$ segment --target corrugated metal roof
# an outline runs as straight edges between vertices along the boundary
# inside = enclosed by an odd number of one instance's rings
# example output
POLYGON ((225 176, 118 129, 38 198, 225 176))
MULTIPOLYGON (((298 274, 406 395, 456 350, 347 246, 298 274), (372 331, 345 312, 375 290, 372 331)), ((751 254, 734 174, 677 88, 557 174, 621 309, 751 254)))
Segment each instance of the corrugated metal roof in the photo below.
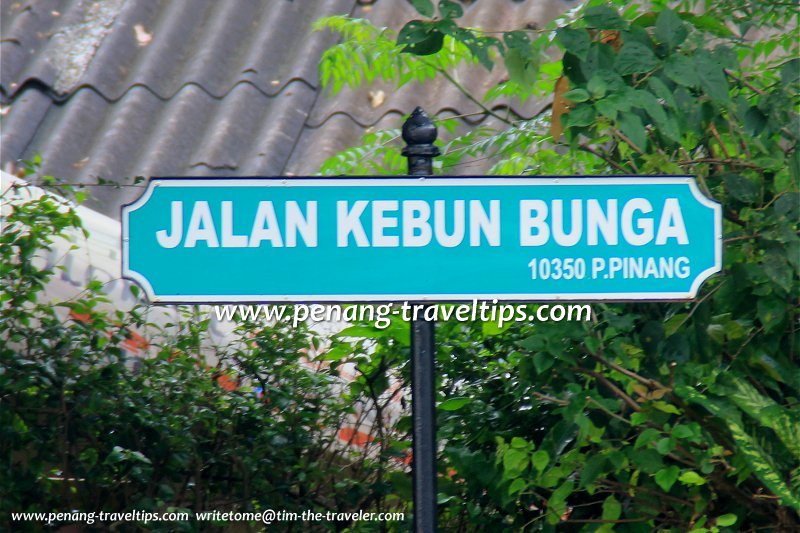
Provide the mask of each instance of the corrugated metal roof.
POLYGON ((268 96, 278 95, 290 81, 299 80, 315 88, 317 82, 316 62, 322 51, 333 43, 333 35, 311 31, 312 22, 321 16, 352 12, 355 0, 290 1, 286 0, 257 1, 249 0, 106 0, 102 2, 82 0, 35 0, 26 2, 3 2, 2 69, 0 88, 4 96, 13 95, 27 84, 39 82, 52 90, 55 97, 62 98, 81 88, 90 87, 109 100, 116 101, 134 86, 146 87, 161 99, 170 99, 187 85, 197 85, 213 96, 223 98, 238 84, 249 83, 268 96))
MULTIPOLYGON (((0 96, 3 102, 0 137, 3 165, 41 152, 44 172, 73 183, 95 183, 98 178, 118 181, 135 176, 199 175, 214 176, 313 174, 329 156, 353 144, 370 128, 400 127, 401 116, 420 104, 433 114, 472 114, 481 110, 452 85, 442 81, 408 85, 398 90, 380 84, 343 92, 332 98, 320 91, 316 66, 322 52, 338 39, 329 32, 312 32, 311 23, 322 16, 345 14, 368 18, 377 25, 398 28, 417 15, 407 2, 380 1, 366 6, 354 0, 289 1, 213 0, 2 0, 0 7, 0 96), (368 93, 382 89, 386 97, 378 106, 368 93)), ((542 23, 565 9, 560 0, 483 2, 467 3, 462 24, 501 30, 542 23)), ((470 91, 480 94, 499 80, 502 68, 489 73, 478 65, 458 69, 454 75, 470 91)), ((138 196, 139 190, 101 187, 94 191, 94 207, 117 217, 119 205, 138 196)), ((499 109, 512 108, 524 117, 540 105, 498 102, 499 109)), ((462 119, 473 123, 485 117, 475 116, 462 119)))

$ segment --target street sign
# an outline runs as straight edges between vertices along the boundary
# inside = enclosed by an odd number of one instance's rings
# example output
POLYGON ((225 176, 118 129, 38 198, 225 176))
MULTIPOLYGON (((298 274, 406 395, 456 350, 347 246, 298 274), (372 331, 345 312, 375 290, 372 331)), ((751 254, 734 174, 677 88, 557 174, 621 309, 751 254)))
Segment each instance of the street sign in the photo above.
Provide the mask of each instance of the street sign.
POLYGON ((702 195, 692 177, 639 176, 635 177, 304 178, 152 179, 142 197, 122 210, 123 242, 123 275, 139 283, 152 302, 391 301, 408 300, 447 301, 477 299, 520 300, 657 300, 694 298, 702 282, 721 268, 721 206, 702 195))

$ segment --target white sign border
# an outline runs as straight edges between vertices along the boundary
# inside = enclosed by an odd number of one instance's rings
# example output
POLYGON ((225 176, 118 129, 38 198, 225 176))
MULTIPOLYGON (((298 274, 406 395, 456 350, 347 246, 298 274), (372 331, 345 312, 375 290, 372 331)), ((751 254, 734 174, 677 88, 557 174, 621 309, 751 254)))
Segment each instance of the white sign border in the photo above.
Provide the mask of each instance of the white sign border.
POLYGON ((151 178, 144 193, 134 202, 121 206, 122 253, 122 277, 134 281, 142 288, 149 302, 161 304, 238 303, 310 303, 363 302, 368 303, 409 301, 430 302, 459 302, 476 300, 512 302, 567 301, 635 301, 690 300, 695 298, 700 287, 711 275, 722 270, 722 205, 705 196, 699 189, 695 178, 690 176, 638 176, 589 176, 489 177, 485 176, 463 177, 434 176, 426 177, 407 176, 389 177, 276 177, 272 178, 254 177, 221 178, 217 177, 185 177, 151 178), (583 293, 557 294, 527 293, 501 294, 407 294, 283 295, 279 294, 229 295, 156 295, 148 279, 129 267, 129 215, 146 204, 157 187, 297 187, 364 186, 377 187, 457 185, 466 186, 534 186, 545 185, 574 186, 597 185, 671 185, 688 184, 690 191, 698 202, 714 211, 715 261, 713 265, 696 276, 688 292, 583 293))

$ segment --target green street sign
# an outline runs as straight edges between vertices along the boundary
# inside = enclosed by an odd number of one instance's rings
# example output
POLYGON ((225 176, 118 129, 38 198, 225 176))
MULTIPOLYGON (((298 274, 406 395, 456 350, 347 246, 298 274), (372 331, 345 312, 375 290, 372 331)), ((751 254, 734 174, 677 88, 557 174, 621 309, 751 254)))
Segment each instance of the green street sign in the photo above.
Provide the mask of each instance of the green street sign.
POLYGON ((694 298, 702 282, 721 268, 721 206, 702 195, 692 177, 547 177, 249 178, 209 179, 185 178, 153 178, 141 198, 122 209, 123 275, 139 283, 152 302, 398 301, 403 300, 450 301, 476 299, 520 300, 661 300, 694 298))

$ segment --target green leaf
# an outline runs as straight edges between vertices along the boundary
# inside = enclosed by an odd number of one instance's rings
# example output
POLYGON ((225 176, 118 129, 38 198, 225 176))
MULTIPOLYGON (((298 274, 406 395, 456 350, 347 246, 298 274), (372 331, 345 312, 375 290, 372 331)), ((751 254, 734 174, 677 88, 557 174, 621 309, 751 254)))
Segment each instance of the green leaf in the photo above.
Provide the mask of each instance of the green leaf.
POLYGON ((533 466, 535 467, 538 472, 543 472, 549 463, 549 455, 546 451, 542 450, 538 450, 533 453, 531 458, 533 466))
POLYGON ((388 336, 388 332, 385 330, 370 326, 353 325, 346 328, 335 334, 335 337, 339 339, 354 338, 376 338, 388 336))
POLYGON ((517 49, 525 55, 530 55, 531 49, 531 43, 527 34, 522 31, 512 31, 503 33, 503 40, 508 49, 517 49))
POLYGON ((651 77, 648 82, 648 85, 651 91, 659 98, 664 101, 667 107, 674 110, 677 106, 673 93, 659 77, 651 77))
POLYGON ((722 66, 705 50, 699 50, 695 55, 695 68, 699 79, 701 88, 717 103, 726 104, 730 103, 729 88, 722 66))
POLYGON ((526 449, 529 447, 529 443, 524 439, 516 436, 511 439, 510 446, 513 448, 522 449, 526 449))
POLYGON ((764 327, 765 333, 769 333, 774 329, 782 324, 786 313, 786 306, 785 302, 775 297, 763 297, 758 299, 757 306, 757 317, 764 327))
POLYGON ((780 72, 782 84, 787 85, 800 81, 800 59, 794 58, 783 65, 780 72))
POLYGON ((437 26, 438 22, 431 22, 414 20, 407 23, 398 34, 397 41, 397 46, 405 46, 401 51, 417 55, 429 55, 437 52, 442 48, 444 35, 439 30, 437 26))
POLYGON ((451 35, 466 46, 475 58, 477 58, 482 65, 489 70, 494 66, 489 52, 492 46, 502 48, 499 40, 493 37, 480 36, 471 30, 455 27, 454 31, 446 29, 449 26, 456 26, 449 20, 439 21, 439 24, 447 23, 447 25, 441 25, 441 32, 451 35))
POLYGON ((677 479, 685 485, 699 486, 700 485, 706 484, 706 480, 696 472, 691 470, 687 470, 680 475, 677 479))
POLYGON ((652 401, 651 405, 662 412, 679 415, 682 414, 681 410, 674 405, 668 403, 662 400, 652 401))
POLYGON ((455 497, 457 496, 449 495, 443 492, 439 492, 437 495, 437 505, 443 505, 457 498, 455 497))
POLYGON ((600 454, 596 454, 589 457, 582 467, 580 477, 580 487, 588 487, 594 484, 595 480, 599 477, 606 465, 607 461, 606 457, 600 454))
POLYGON ((631 112, 624 112, 618 118, 618 124, 623 134, 639 149, 643 151, 646 150, 647 144, 647 140, 646 131, 638 115, 631 112))
POLYGON ((612 92, 602 99, 594 103, 595 107, 599 113, 613 120, 616 120, 619 112, 629 111, 631 108, 631 103, 622 93, 612 92))
MULTIPOLYGON (((800 192, 786 192, 775 200, 774 207, 775 213, 779 216, 785 216, 791 220, 800 217, 800 192)), ((798 242, 795 240, 789 240, 788 242, 798 242)))
POLYGON ((637 449, 647 445, 657 439, 661 436, 661 432, 654 428, 648 428, 643 431, 639 435, 636 440, 634 445, 634 449, 637 449))
POLYGON ((509 74, 510 80, 524 87, 530 87, 536 82, 538 75, 538 66, 533 58, 526 58, 519 48, 511 48, 506 51, 504 58, 504 62, 509 74))
POLYGON ((432 0, 410 0, 415 9, 422 15, 429 18, 433 17, 435 10, 432 0))
POLYGON ((573 493, 573 481, 566 481, 554 491, 548 501, 548 506, 549 510, 559 517, 566 511, 566 499, 573 493))
POLYGON ((628 90, 628 86, 624 79, 617 73, 610 69, 597 69, 590 78, 590 82, 593 78, 597 78, 606 84, 606 93, 608 96, 621 95, 628 90))
POLYGON ((648 12, 638 16, 632 21, 631 26, 639 28, 648 28, 654 26, 657 18, 657 14, 653 12, 648 12))
POLYGON ((655 481, 665 492, 669 492, 671 488, 677 480, 681 470, 676 466, 672 465, 663 469, 656 473, 654 477, 655 481))
POLYGON ((791 291, 792 287, 792 280, 793 274, 792 269, 788 262, 784 251, 776 248, 771 248, 767 253, 764 259, 761 263, 765 273, 770 280, 782 288, 787 292, 791 291))
POLYGON ((498 335, 509 329, 513 323, 509 322, 504 323, 502 326, 498 326, 498 323, 493 321, 482 322, 482 332, 485 337, 498 335))
POLYGON ((402 46, 406 46, 423 41, 427 38, 432 27, 431 23, 417 20, 412 20, 404 25, 400 31, 397 38, 397 45, 402 46))
POLYGON ((761 352, 753 355, 749 360, 748 363, 776 381, 783 383, 785 382, 784 376, 788 374, 786 369, 783 365, 779 364, 776 360, 765 353, 761 352))
POLYGON ((654 474, 664 467, 664 462, 661 455, 655 450, 651 448, 644 448, 637 450, 629 450, 628 454, 631 461, 640 470, 648 474, 654 474))
POLYGON ((604 97, 607 93, 608 85, 602 77, 595 75, 589 81, 587 85, 588 90, 594 98, 599 99, 604 97))
POLYGON ((722 20, 712 15, 697 15, 687 12, 682 12, 678 14, 680 18, 688 22, 697 28, 697 29, 711 33, 719 37, 734 37, 734 33, 728 28, 722 20))
POLYGON ((582 104, 569 111, 564 117, 564 125, 571 127, 583 127, 593 125, 595 121, 596 115, 594 108, 590 105, 582 104))
POLYGON ((512 482, 508 489, 508 495, 514 495, 523 491, 527 488, 527 482, 523 477, 518 477, 512 482))
POLYGON ((316 361, 338 361, 342 359, 351 357, 353 354, 353 348, 345 344, 340 344, 333 347, 315 358, 316 361))
MULTIPOLYGON (((614 68, 615 54, 612 47, 608 44, 595 42, 591 44, 586 60, 580 63, 579 70, 584 79, 574 79, 571 76, 570 79, 580 84, 584 83, 594 75, 606 71, 613 71, 614 68)), ((622 85, 624 88, 624 81, 622 85)))
POLYGON ((726 189, 730 196, 735 199, 748 204, 756 202, 760 193, 758 186, 747 178, 739 174, 724 174, 723 179, 726 189))
POLYGON ((628 25, 622 18, 616 10, 607 6, 596 6, 586 9, 583 17, 587 27, 600 29, 617 30, 622 30, 627 29, 628 25))
POLYGON ((617 499, 613 495, 609 495, 603 503, 602 508, 602 520, 614 521, 620 518, 622 509, 621 505, 617 499))
POLYGON ((738 58, 735 52, 729 47, 722 44, 717 44, 711 53, 713 58, 722 68, 733 69, 737 69, 739 66, 738 58))
POLYGON ((675 12, 667 8, 660 13, 656 21, 655 30, 655 36, 659 42, 663 43, 671 50, 677 47, 685 40, 688 35, 688 30, 682 20, 677 16, 675 12))
POLYGON ((472 398, 462 397, 454 397, 446 400, 439 404, 438 408, 445 411, 455 411, 462 408, 472 402, 472 398))
POLYGON ((648 115, 652 118, 659 132, 668 139, 676 142, 680 142, 680 133, 678 124, 676 119, 673 115, 668 116, 667 113, 653 94, 645 90, 636 90, 627 92, 634 106, 638 107, 646 111, 648 115))
POLYGON ((676 446, 674 439, 667 437, 659 440, 656 445, 656 450, 662 455, 666 455, 674 450, 676 446))
POLYGON ((614 64, 614 68, 620 75, 627 75, 648 72, 656 68, 658 61, 650 48, 638 42, 626 42, 622 47, 617 56, 614 64))
POLYGON ((734 525, 738 521, 738 516, 734 514, 730 513, 719 516, 716 520, 716 525, 721 527, 725 527, 734 525))
MULTIPOLYGON (((728 396, 739 408, 763 426, 772 430, 796 459, 800 462, 800 423, 783 407, 770 398, 761 394, 752 384, 734 375, 726 377, 725 382, 731 386, 732 390, 728 396)), ((759 305, 765 299, 759 299, 759 305)))
POLYGON ((746 134, 754 137, 759 135, 764 129, 767 124, 767 116, 754 106, 749 108, 745 114, 744 121, 744 129, 746 134))
POLYGON ((584 102, 590 99, 589 93, 585 89, 577 88, 569 91, 564 94, 565 98, 573 102, 584 102))
POLYGON ((97 449, 93 448, 87 448, 82 451, 79 455, 80 460, 84 463, 90 468, 97 464, 99 456, 97 449))
POLYGON ((690 438, 694 436, 694 432, 689 426, 680 424, 671 429, 671 433, 675 438, 686 439, 690 438))
POLYGON ((688 87, 696 87, 700 85, 700 81, 696 70, 696 66, 692 60, 687 56, 676 54, 672 54, 666 60, 664 66, 664 72, 667 77, 676 83, 688 87))
POLYGON ((422 56, 434 54, 441 50, 443 43, 444 35, 437 30, 431 30, 425 39, 406 46, 402 51, 416 55, 422 56))
POLYGON ((687 313, 680 313, 675 315, 674 315, 665 322, 664 327, 664 332, 666 338, 672 335, 687 321, 688 315, 687 313))
POLYGON ((446 19, 458 18, 463 15, 463 10, 460 4, 457 3, 450 0, 441 0, 439 3, 439 11, 442 17, 446 19))
POLYGON ((691 387, 681 385, 675 388, 675 392, 684 399, 703 406, 727 425, 739 452, 747 465, 766 486, 787 505, 791 506, 796 510, 800 510, 800 496, 794 494, 784 481, 781 475, 775 468, 766 454, 744 430, 740 419, 735 410, 698 392, 691 387))
POLYGON ((539 446, 550 453, 551 457, 556 458, 560 457, 566 448, 575 438, 577 434, 578 428, 576 424, 562 420, 553 425, 539 446))
POLYGON ((527 467, 529 463, 529 456, 527 452, 511 448, 506 451, 503 455, 503 464, 504 470, 509 477, 518 477, 527 467))
POLYGON ((575 29, 568 27, 562 27, 557 30, 556 34, 559 41, 563 46, 566 51, 571 53, 578 57, 582 60, 586 60, 591 42, 587 30, 583 29, 575 29))
POLYGON ((552 367, 554 363, 554 357, 549 353, 540 351, 533 355, 533 360, 534 366, 538 374, 542 374, 552 367))

